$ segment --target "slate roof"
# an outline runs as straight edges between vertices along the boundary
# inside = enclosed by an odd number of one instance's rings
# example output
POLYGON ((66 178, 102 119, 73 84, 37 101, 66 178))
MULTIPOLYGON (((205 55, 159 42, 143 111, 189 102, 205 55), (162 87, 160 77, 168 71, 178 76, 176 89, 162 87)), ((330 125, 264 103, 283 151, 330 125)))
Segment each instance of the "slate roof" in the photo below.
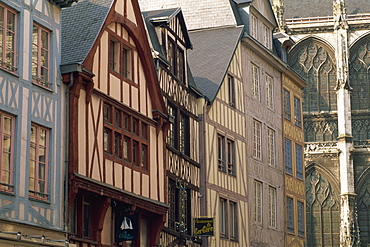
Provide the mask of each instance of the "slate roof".
POLYGON ((102 27, 112 5, 115 0, 78 0, 80 1, 68 8, 62 10, 61 48, 62 52, 61 65, 78 63, 82 63, 85 59, 93 45, 102 27))
POLYGON ((193 50, 188 50, 188 61, 197 87, 209 101, 213 102, 226 75, 228 68, 238 44, 243 34, 243 26, 232 26, 228 27, 225 27, 209 29, 202 29, 189 32, 190 38, 193 44, 193 50))

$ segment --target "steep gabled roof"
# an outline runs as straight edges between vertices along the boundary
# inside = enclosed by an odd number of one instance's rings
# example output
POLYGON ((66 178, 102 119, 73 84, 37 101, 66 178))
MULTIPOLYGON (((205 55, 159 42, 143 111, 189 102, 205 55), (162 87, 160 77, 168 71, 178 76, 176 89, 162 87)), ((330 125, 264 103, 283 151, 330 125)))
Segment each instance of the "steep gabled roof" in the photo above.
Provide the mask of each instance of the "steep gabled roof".
POLYGON ((209 29, 203 29, 189 32, 189 34, 193 44, 193 50, 188 50, 188 61, 197 87, 209 101, 213 102, 226 75, 230 64, 243 33, 243 26, 230 26, 228 27, 224 27, 209 29))
POLYGON ((153 26, 157 26, 162 24, 165 23, 167 24, 171 22, 171 20, 177 16, 179 19, 179 23, 182 29, 182 32, 184 36, 186 48, 192 48, 192 44, 191 44, 184 18, 181 8, 172 8, 170 9, 163 9, 150 11, 146 11, 142 12, 142 14, 146 20, 150 22, 153 26))
POLYGON ((109 12, 114 0, 81 0, 76 4, 74 4, 70 7, 62 10, 62 15, 61 46, 62 52, 61 65, 77 63, 82 63, 90 51, 95 41, 96 40, 109 12))

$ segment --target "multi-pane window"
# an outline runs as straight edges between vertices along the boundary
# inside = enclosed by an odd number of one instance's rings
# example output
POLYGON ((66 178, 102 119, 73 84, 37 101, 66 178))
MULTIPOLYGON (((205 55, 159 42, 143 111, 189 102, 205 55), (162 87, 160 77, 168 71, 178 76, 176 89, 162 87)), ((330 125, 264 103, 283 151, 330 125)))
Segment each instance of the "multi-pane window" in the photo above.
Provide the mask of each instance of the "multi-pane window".
POLYGON ((293 175, 292 174, 292 155, 291 140, 285 138, 284 144, 285 150, 284 150, 286 173, 293 175))
POLYGON ((220 233, 221 237, 226 237, 227 235, 227 228, 228 230, 227 223, 227 200, 223 198, 220 198, 219 203, 220 203, 219 207, 220 225, 220 233))
POLYGON ((284 89, 283 94, 283 101, 284 117, 285 119, 290 120, 291 118, 291 109, 290 96, 290 92, 284 89))
POLYGON ((104 146, 104 152, 111 157, 129 163, 147 170, 149 166, 149 147, 148 124, 141 120, 135 117, 130 115, 124 111, 108 104, 104 104, 104 146))
POLYGON ((170 179, 168 185, 168 202, 169 206, 168 215, 168 227, 176 231, 184 233, 191 233, 191 218, 190 191, 185 185, 182 181, 177 180, 177 181, 170 179))
POLYGON ((30 141, 30 153, 29 176, 29 196, 36 199, 43 200, 48 200, 48 166, 49 138, 49 130, 36 124, 31 124, 30 141))
POLYGON ((303 236, 304 236, 305 232, 304 217, 304 203, 299 201, 297 203, 297 210, 298 226, 298 235, 303 236))
POLYGON ((254 221, 260 223, 262 223, 262 183, 258 181, 255 180, 254 183, 254 221))
POLYGON ((253 157, 257 159, 261 159, 261 122, 257 121, 258 120, 253 120, 253 157))
POLYGON ((231 240, 237 240, 237 234, 238 230, 237 221, 237 206, 236 202, 230 201, 226 199, 220 197, 219 204, 220 202, 219 206, 220 228, 220 233, 221 237, 225 238, 229 238, 231 240))
POLYGON ((221 171, 226 172, 229 174, 234 175, 235 173, 235 145, 234 141, 230 140, 219 134, 217 136, 217 149, 218 165, 218 169, 221 171))
POLYGON ((294 214, 293 203, 293 199, 289 197, 286 198, 287 216, 287 231, 290 233, 294 233, 294 214))
POLYGON ((303 179, 303 162, 302 153, 303 147, 299 145, 297 143, 295 147, 296 155, 296 174, 297 178, 302 179, 303 179))
POLYGON ((267 75, 266 76, 266 103, 268 108, 273 109, 274 107, 273 83, 273 78, 271 76, 267 75))
POLYGON ((49 77, 50 71, 49 72, 50 66, 50 61, 49 63, 50 55, 49 53, 50 49, 50 31, 39 25, 34 23, 33 27, 32 40, 32 80, 34 83, 47 88, 51 88, 51 85, 49 77))
POLYGON ((228 216, 229 222, 230 236, 229 236, 231 240, 236 240, 237 238, 238 227, 237 222, 237 206, 236 202, 229 201, 229 218, 228 216))
POLYGON ((260 89, 259 72, 259 67, 255 66, 257 65, 252 64, 252 97, 257 100, 260 100, 260 89))
POLYGON ((271 45, 271 33, 272 33, 269 28, 265 25, 263 25, 263 43, 265 46, 266 47, 270 49, 271 45))
POLYGON ((295 97, 294 98, 294 113, 295 119, 294 121, 296 126, 301 127, 301 103, 299 99, 295 97))
POLYGON ((275 164, 275 131, 270 128, 268 128, 268 162, 269 165, 274 166, 275 164))
POLYGON ((180 114, 180 117, 179 122, 180 120, 179 127, 179 148, 181 153, 183 154, 190 155, 190 151, 189 132, 189 117, 183 114, 180 114))
POLYGON ((233 76, 229 75, 228 76, 228 89, 229 103, 231 106, 235 106, 235 81, 233 76))
POLYGON ((168 47, 167 56, 168 60, 170 63, 170 71, 180 82, 185 83, 185 54, 184 50, 179 47, 176 43, 175 41, 170 38, 168 38, 168 47))
POLYGON ((115 38, 111 37, 110 36, 109 47, 109 69, 119 75, 129 80, 133 80, 133 69, 132 65, 133 57, 132 59, 133 54, 132 49, 127 45, 115 38))
POLYGON ((176 149, 183 154, 190 156, 190 122, 189 124, 190 119, 189 116, 175 107, 169 104, 168 107, 168 111, 170 123, 168 135, 167 142, 172 148, 176 149))
POLYGON ((4 69, 11 72, 16 72, 16 25, 17 27, 16 18, 17 16, 15 12, 5 6, 0 4, 0 68, 4 69))
POLYGON ((272 227, 276 227, 276 188, 270 186, 268 191, 269 195, 269 199, 268 203, 269 209, 269 226, 272 227))
POLYGON ((235 174, 235 161, 234 163, 235 157, 235 148, 234 141, 227 139, 227 172, 230 174, 235 174))
POLYGON ((256 16, 252 15, 251 16, 251 28, 250 32, 251 36, 257 39, 258 29, 258 20, 256 16))
POLYGON ((13 170, 14 148, 14 118, 10 115, 0 112, 0 150, 2 150, 2 159, 0 159, 0 191, 13 192, 14 187, 13 186, 13 170))
POLYGON ((217 149, 218 165, 218 169, 222 171, 224 171, 226 170, 225 163, 225 137, 221 135, 218 134, 217 137, 217 149))

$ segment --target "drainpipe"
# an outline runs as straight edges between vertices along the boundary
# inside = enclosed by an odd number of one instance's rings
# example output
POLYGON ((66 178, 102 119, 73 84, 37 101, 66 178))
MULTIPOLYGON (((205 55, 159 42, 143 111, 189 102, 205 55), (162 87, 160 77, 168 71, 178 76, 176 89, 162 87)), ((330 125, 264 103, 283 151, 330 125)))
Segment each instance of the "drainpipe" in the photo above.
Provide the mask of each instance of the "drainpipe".
MULTIPOLYGON (((69 154, 68 150, 69 146, 69 94, 70 88, 72 87, 74 83, 73 76, 73 72, 69 73, 70 76, 70 80, 65 93, 66 97, 66 101, 65 105, 66 109, 65 108, 66 114, 66 119, 65 124, 66 122, 65 129, 65 137, 66 135, 65 142, 65 169, 64 194, 64 199, 65 197, 64 204, 64 229, 66 233, 66 241, 69 241, 68 240, 68 179, 69 159, 69 154)), ((66 242, 66 246, 68 246, 68 243, 66 242)))

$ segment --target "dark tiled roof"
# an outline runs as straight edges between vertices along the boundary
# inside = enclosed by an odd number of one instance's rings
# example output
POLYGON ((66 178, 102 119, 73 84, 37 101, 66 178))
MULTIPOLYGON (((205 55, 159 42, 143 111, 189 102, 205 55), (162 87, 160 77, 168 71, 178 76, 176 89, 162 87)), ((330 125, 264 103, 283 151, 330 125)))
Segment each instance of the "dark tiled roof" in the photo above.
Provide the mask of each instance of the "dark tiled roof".
POLYGON ((142 14, 144 18, 155 26, 159 25, 164 22, 168 23, 176 16, 178 16, 186 44, 186 48, 191 48, 192 46, 188 35, 188 31, 185 22, 183 14, 181 8, 173 8, 169 9, 163 9, 150 11, 146 11, 142 12, 142 14))
POLYGON ((203 29, 189 32, 189 34, 193 44, 193 50, 188 50, 188 60, 197 87, 207 99, 213 102, 222 83, 227 72, 230 63, 243 32, 243 26, 236 27, 225 27, 210 29, 203 29))
POLYGON ((61 38, 62 44, 61 43, 62 55, 61 64, 63 65, 75 63, 82 63, 85 59, 93 45, 99 33, 108 14, 114 0, 79 0, 78 4, 74 4, 70 7, 62 10, 62 34, 61 38))
POLYGON ((149 11, 142 12, 143 16, 153 22, 157 21, 166 21, 168 22, 182 10, 179 8, 172 8, 170 9, 164 9, 149 11))
POLYGON ((254 1, 252 0, 232 0, 237 4, 250 3, 254 1))

